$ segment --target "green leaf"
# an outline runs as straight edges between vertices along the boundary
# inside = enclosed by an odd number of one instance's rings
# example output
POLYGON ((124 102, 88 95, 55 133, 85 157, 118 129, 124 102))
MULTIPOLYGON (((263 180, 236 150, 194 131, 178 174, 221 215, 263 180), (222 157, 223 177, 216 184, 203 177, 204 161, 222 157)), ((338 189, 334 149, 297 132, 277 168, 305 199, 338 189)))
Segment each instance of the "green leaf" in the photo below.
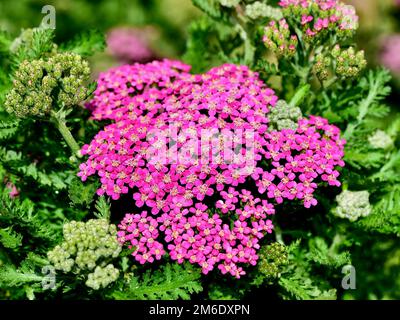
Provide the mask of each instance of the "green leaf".
POLYGON ((22 245, 22 235, 17 233, 13 231, 11 227, 6 228, 0 229, 0 242, 5 248, 14 249, 22 245))
POLYGON ((222 18, 222 12, 220 4, 218 0, 192 0, 193 4, 204 12, 209 16, 213 18, 218 20, 218 19, 222 18))
POLYGON ((12 56, 13 67, 16 68, 18 67, 20 63, 26 60, 30 61, 40 59, 46 54, 50 53, 55 47, 53 42, 54 36, 54 30, 50 29, 29 29, 24 31, 21 35, 21 43, 15 52, 12 56), (27 38, 28 39, 24 39, 24 32, 32 32, 27 38))
POLYGON ((98 187, 98 183, 82 183, 82 182, 79 178, 75 177, 69 186, 68 193, 70 199, 72 203, 72 205, 76 206, 78 205, 82 205, 88 208, 92 202, 95 194, 98 187))
POLYGON ((288 294, 288 296, 283 296, 289 298, 294 298, 298 300, 336 300, 336 289, 322 290, 315 285, 312 280, 303 276, 296 274, 296 276, 288 278, 284 276, 280 278, 279 283, 286 291, 288 294))
POLYGON ((385 193, 379 197, 379 201, 375 204, 374 204, 372 213, 368 216, 358 221, 357 224, 358 226, 367 230, 381 233, 386 234, 394 234, 400 237, 400 185, 395 185, 391 187, 388 187, 385 193))
POLYGON ((26 180, 30 178, 37 182, 40 186, 45 187, 51 187, 57 190, 61 190, 66 189, 70 181, 73 176, 70 171, 50 172, 46 172, 38 169, 37 164, 33 163, 27 164, 23 161, 23 157, 21 152, 17 152, 13 150, 8 150, 4 148, 0 147, 0 163, 4 163, 11 167, 20 174, 23 179, 26 180))
POLYGON ((189 300, 191 294, 200 292, 202 288, 200 281, 200 270, 194 268, 191 264, 187 263, 180 265, 175 263, 162 266, 157 270, 153 272, 149 270, 144 273, 141 277, 134 276, 130 281, 128 289, 123 291, 116 291, 112 293, 112 296, 117 299, 138 299, 142 300, 146 299, 171 300, 182 299, 189 300))
POLYGON ((371 168, 377 168, 381 167, 385 160, 385 154, 381 152, 377 151, 373 151, 366 153, 353 148, 346 148, 344 160, 346 163, 350 164, 354 167, 359 169, 364 168, 370 169, 371 168))
POLYGON ((281 287, 280 294, 284 299, 313 300, 329 300, 336 299, 336 289, 332 288, 329 282, 325 278, 320 276, 313 268, 315 263, 333 265, 336 263, 332 263, 331 253, 328 253, 329 250, 323 240, 321 239, 313 243, 313 239, 309 242, 309 248, 301 248, 299 240, 288 246, 289 259, 289 263, 286 268, 282 273, 278 283, 281 287))
POLYGON ((16 134, 17 133, 19 129, 20 121, 17 119, 11 119, 13 120, 5 121, 0 121, 0 140, 4 140, 9 138, 16 134))
POLYGON ((9 265, 5 265, 7 266, 0 267, 0 282, 3 286, 12 287, 17 286, 19 287, 30 283, 41 282, 45 277, 38 275, 32 271, 25 270, 24 272, 16 270, 16 269, 9 265))
POLYGON ((8 54, 12 41, 11 37, 10 36, 7 32, 0 30, 0 58, 2 54, 8 54))
POLYGON ((214 23, 208 17, 204 17, 192 23, 189 28, 189 35, 186 47, 186 51, 182 59, 187 63, 191 65, 194 72, 203 72, 210 67, 212 58, 210 52, 212 48, 211 41, 212 43, 212 38, 217 36, 214 29, 214 23))
POLYGON ((24 235, 24 238, 27 243, 31 243, 37 240, 40 240, 34 245, 37 247, 44 245, 52 245, 57 241, 57 237, 49 227, 40 220, 38 216, 34 212, 35 208, 33 202, 27 200, 21 201, 18 199, 11 199, 5 191, 0 194, 0 225, 5 228, 10 227, 24 235))
POLYGON ((94 53, 103 51, 106 46, 105 38, 102 32, 95 30, 90 30, 90 31, 80 34, 74 38, 74 39, 60 47, 60 50, 64 51, 73 52, 80 55, 84 57, 88 57, 93 55, 94 53))
POLYGON ((97 211, 98 212, 93 214, 99 219, 105 219, 109 221, 111 213, 110 206, 110 200, 103 196, 100 196, 96 202, 95 207, 97 211))
POLYGON ((391 88, 388 84, 391 79, 391 76, 389 71, 385 69, 374 71, 371 70, 368 75, 360 80, 359 87, 367 91, 367 93, 363 99, 357 104, 358 113, 355 121, 349 124, 346 130, 343 135, 344 138, 348 139, 352 137, 355 130, 360 126, 367 116, 376 116, 381 114, 385 115, 386 113, 384 109, 379 105, 381 101, 387 97, 391 93, 391 88))
POLYGON ((335 252, 334 248, 329 248, 327 244, 323 238, 317 237, 309 240, 309 248, 308 257, 315 262, 321 265, 333 267, 338 268, 351 262, 349 252, 345 252, 339 253, 335 252))

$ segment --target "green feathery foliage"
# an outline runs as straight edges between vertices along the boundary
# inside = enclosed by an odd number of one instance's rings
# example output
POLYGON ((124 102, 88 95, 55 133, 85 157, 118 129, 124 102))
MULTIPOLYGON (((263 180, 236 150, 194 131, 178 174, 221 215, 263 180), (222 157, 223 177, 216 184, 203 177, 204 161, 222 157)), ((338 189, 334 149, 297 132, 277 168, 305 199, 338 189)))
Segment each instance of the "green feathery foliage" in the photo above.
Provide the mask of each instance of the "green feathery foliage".
POLYGON ((202 286, 200 282, 200 271, 187 263, 182 265, 174 264, 167 264, 161 267, 157 270, 153 272, 149 270, 145 272, 140 276, 133 275, 129 282, 129 286, 118 291, 113 292, 112 296, 117 299, 151 299, 172 300, 180 298, 181 299, 189 299, 191 294, 200 292, 202 290, 202 286))
POLYGON ((102 33, 97 30, 92 30, 78 35, 73 39, 60 47, 60 50, 66 52, 72 52, 79 55, 83 57, 89 57, 96 53, 104 50, 106 46, 105 38, 103 33, 102 33))

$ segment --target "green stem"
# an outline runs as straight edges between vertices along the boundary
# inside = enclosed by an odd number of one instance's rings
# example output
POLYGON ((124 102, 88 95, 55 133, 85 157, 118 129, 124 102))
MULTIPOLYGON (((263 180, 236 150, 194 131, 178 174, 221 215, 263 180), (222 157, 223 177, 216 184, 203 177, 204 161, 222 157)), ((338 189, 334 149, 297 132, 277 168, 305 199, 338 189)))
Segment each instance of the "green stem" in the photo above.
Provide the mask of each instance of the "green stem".
POLYGON ((332 76, 332 78, 325 82, 323 82, 322 90, 323 88, 324 90, 328 88, 339 80, 338 79, 335 75, 333 78, 332 76))
POLYGON ((244 61, 246 65, 251 66, 253 62, 254 58, 254 49, 248 36, 246 32, 246 37, 244 41, 245 49, 244 61))
POLYGON ((306 84, 296 91, 295 95, 294 95, 289 104, 290 107, 295 107, 299 105, 300 103, 309 92, 311 87, 309 84, 306 84))
POLYGON ((274 229, 276 241, 282 244, 284 244, 282 235, 282 231, 278 225, 276 223, 274 226, 274 229))
POLYGON ((299 67, 293 63, 291 63, 291 67, 292 67, 294 72, 300 79, 300 85, 307 84, 310 71, 310 68, 308 67, 299 67))
POLYGON ((53 111, 52 110, 51 117, 51 118, 67 144, 70 148, 74 156, 80 157, 82 156, 80 153, 80 148, 78 144, 72 135, 65 122, 65 121, 66 120, 59 116, 59 114, 53 111))
POLYGON ((239 30, 240 34, 241 37, 244 42, 244 64, 248 66, 252 66, 254 59, 255 49, 252 44, 251 42, 251 38, 249 36, 250 33, 247 27, 247 22, 245 17, 241 15, 237 10, 233 16, 233 19, 236 26, 239 30))
POLYGON ((377 178, 384 173, 385 173, 391 169, 392 169, 392 167, 396 165, 396 164, 400 159, 400 150, 395 154, 394 154, 391 158, 380 170, 380 171, 375 174, 370 178, 374 179, 377 178))

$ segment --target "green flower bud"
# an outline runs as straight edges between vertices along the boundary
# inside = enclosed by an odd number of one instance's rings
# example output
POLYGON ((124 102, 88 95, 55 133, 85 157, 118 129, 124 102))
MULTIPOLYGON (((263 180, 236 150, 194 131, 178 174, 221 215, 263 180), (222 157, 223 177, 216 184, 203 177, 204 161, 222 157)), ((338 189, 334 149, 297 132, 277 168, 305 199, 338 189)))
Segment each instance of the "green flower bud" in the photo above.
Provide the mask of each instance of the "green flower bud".
POLYGON ((71 53, 60 53, 52 56, 46 60, 42 59, 22 62, 15 74, 15 78, 13 82, 13 87, 6 97, 5 106, 7 112, 12 113, 21 118, 32 116, 33 117, 44 117, 48 115, 52 109, 64 106, 71 106, 79 104, 82 100, 86 98, 88 91, 85 87, 85 83, 89 80, 90 72, 88 63, 82 59, 79 55, 71 53))
POLYGON ((269 122, 269 126, 270 130, 274 130, 291 129, 296 130, 298 125, 298 121, 302 116, 301 109, 297 107, 292 107, 287 104, 284 100, 279 100, 274 107, 272 107, 268 116, 269 122))
POLYGON ((248 18, 255 20, 261 18, 265 18, 267 17, 275 20, 279 20, 283 18, 282 12, 280 9, 272 7, 264 3, 258 1, 254 2, 254 3, 246 5, 245 9, 245 13, 248 18))
POLYGON ((219 0, 220 4, 225 7, 229 7, 230 8, 235 7, 239 4, 241 0, 219 0))
POLYGON ((277 242, 271 244, 261 248, 259 255, 259 259, 258 266, 259 270, 266 278, 273 279, 279 278, 281 273, 282 267, 288 264, 288 255, 286 246, 277 242))
POLYGON ((383 131, 381 130, 377 130, 373 135, 368 138, 368 140, 371 146, 376 149, 388 149, 393 146, 394 142, 392 138, 383 131))
POLYGON ((64 272, 85 273, 93 270, 101 264, 109 262, 118 256, 121 251, 121 246, 116 237, 116 227, 109 225, 108 221, 101 219, 93 219, 86 222, 78 222, 74 221, 64 224, 63 228, 64 242, 56 247, 48 253, 48 258, 55 268, 64 272))
POLYGON ((358 76, 365 68, 367 64, 363 51, 356 52, 353 46, 345 50, 340 50, 340 46, 336 46, 334 50, 334 57, 336 61, 336 67, 335 71, 337 75, 346 78, 354 78, 358 76))
POLYGON ((329 70, 331 63, 331 59, 328 57, 326 57, 322 54, 317 54, 315 58, 315 63, 313 67, 314 72, 317 77, 321 82, 325 80, 329 77, 329 70))
POLYGON ((353 191, 345 190, 335 198, 338 204, 338 205, 334 210, 335 215, 341 218, 345 218, 351 221, 356 221, 358 218, 367 216, 372 212, 372 208, 369 202, 369 191, 353 191))
POLYGON ((119 275, 119 270, 115 268, 112 264, 110 264, 103 268, 99 266, 95 268, 94 272, 89 274, 86 283, 87 286, 92 288, 92 289, 96 290, 107 287, 109 284, 117 280, 119 275))

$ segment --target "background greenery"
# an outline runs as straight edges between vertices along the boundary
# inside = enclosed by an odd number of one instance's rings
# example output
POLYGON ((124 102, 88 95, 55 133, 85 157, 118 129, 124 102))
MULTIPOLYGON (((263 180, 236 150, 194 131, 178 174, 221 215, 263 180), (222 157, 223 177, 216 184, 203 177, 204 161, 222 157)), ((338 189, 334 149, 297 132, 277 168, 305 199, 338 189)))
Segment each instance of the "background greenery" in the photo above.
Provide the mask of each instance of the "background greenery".
MULTIPOLYGON (((218 274, 202 278, 201 284, 205 289, 201 294, 200 276, 190 265, 178 266, 171 264, 155 265, 151 267, 128 267, 128 253, 121 259, 120 266, 128 275, 134 274, 127 289, 120 282, 112 290, 104 292, 90 292, 84 297, 125 299, 164 298, 188 298, 191 292, 201 298, 224 299, 251 297, 261 295, 273 299, 278 297, 304 299, 318 298, 365 299, 400 299, 400 215, 399 160, 397 150, 386 154, 373 153, 362 148, 362 139, 354 141, 355 146, 349 162, 353 169, 344 172, 344 177, 357 189, 370 189, 377 214, 354 224, 339 222, 327 214, 333 202, 328 202, 310 210, 297 209, 296 214, 289 214, 287 208, 279 208, 285 213, 277 218, 284 231, 282 237, 293 244, 288 248, 289 265, 278 282, 264 283, 253 274, 252 283, 246 280, 221 279, 218 274), (342 276, 340 266, 350 262, 357 267, 357 289, 349 291, 338 290, 342 276), (303 238, 301 245, 293 240, 303 238), (384 166, 392 161, 392 166, 384 166)), ((70 161, 65 144, 60 149, 52 127, 28 120, 21 129, 18 124, 0 123, 2 140, 0 178, 8 177, 10 172, 17 180, 22 195, 20 199, 12 202, 4 190, 0 200, 0 259, 6 267, 0 277, 0 298, 8 299, 69 297, 82 298, 75 293, 82 290, 79 283, 57 292, 43 294, 38 287, 42 279, 36 274, 43 262, 40 257, 60 241, 62 224, 68 220, 80 220, 97 211, 101 215, 108 215, 109 205, 92 198, 96 188, 95 181, 84 185, 75 178, 76 164, 70 161)), ((203 13, 188 0, 22 0, 16 1, 0 0, 0 29, 8 32, 13 37, 17 37, 22 29, 38 27, 43 17, 40 9, 47 4, 55 5, 57 15, 55 43, 67 42, 89 29, 96 29, 104 33, 115 27, 153 28, 148 42, 157 57, 184 58, 200 70, 220 62, 219 57, 209 54, 207 27, 203 13)), ((380 64, 379 56, 385 36, 400 32, 400 9, 390 0, 353 0, 348 2, 356 5, 361 18, 357 41, 360 48, 365 49, 370 69, 380 64)), ((394 73, 391 83, 394 89, 386 99, 388 75, 384 71, 367 74, 357 85, 340 88, 354 99, 354 108, 365 103, 364 99, 373 87, 375 92, 369 105, 371 114, 383 103, 391 105, 391 111, 383 117, 370 119, 363 124, 363 129, 389 128, 395 136, 399 130, 399 123, 392 124, 400 109, 399 75, 394 73)), ((102 125, 89 120, 88 110, 73 110, 69 117, 69 125, 80 143, 89 142, 102 125)), ((97 73, 120 63, 107 51, 90 56, 94 80, 97 73)), ((111 207, 114 223, 118 222, 121 207, 125 204, 124 199, 111 207)), ((349 111, 337 114, 343 119, 337 121, 342 125, 352 116, 349 111)), ((320 197, 335 199, 330 190, 324 190, 320 197)), ((333 107, 342 103, 343 97, 336 97, 332 103, 333 107)), ((0 61, 3 71, 11 72, 12 68, 0 61)), ((237 44, 227 36, 227 46, 237 44)), ((65 277, 64 282, 72 281, 65 277)))

